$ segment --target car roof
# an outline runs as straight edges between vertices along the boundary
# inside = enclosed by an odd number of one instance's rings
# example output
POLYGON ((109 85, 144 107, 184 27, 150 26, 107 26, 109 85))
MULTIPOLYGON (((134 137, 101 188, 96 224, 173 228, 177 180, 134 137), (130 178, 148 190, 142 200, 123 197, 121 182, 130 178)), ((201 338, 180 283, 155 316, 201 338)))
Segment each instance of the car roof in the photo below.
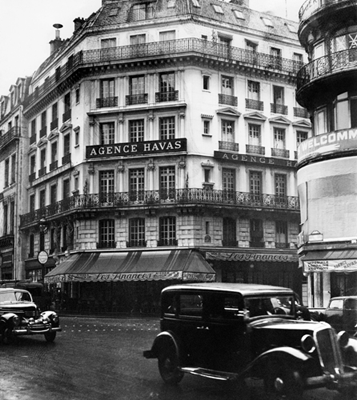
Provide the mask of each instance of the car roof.
POLYGON ((242 294, 243 296, 250 295, 260 294, 279 293, 285 293, 292 294, 294 293, 292 289, 283 287, 267 285, 255 284, 234 283, 212 282, 207 283, 196 283, 180 284, 169 286, 163 289, 162 293, 169 291, 191 290, 190 289, 196 290, 219 291, 233 292, 242 294))
POLYGON ((23 289, 15 288, 0 288, 0 293, 13 292, 21 292, 28 293, 28 291, 23 289))
POLYGON ((337 296, 330 299, 330 301, 335 300, 353 299, 357 299, 357 295, 353 295, 349 296, 337 296))

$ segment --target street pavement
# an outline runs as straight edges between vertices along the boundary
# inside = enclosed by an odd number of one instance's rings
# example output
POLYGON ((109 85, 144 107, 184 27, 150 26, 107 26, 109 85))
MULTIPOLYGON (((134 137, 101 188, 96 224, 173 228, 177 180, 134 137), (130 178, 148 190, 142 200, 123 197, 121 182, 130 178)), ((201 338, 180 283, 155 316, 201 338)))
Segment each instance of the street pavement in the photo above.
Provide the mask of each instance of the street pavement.
MULTIPOLYGON (((143 350, 149 349, 155 336, 159 333, 159 323, 157 318, 106 318, 72 317, 61 317, 62 332, 58 333, 54 343, 47 343, 43 336, 20 337, 14 345, 0 345, 0 400, 147 400, 258 400, 265 399, 261 381, 247 381, 247 389, 243 391, 233 384, 186 375, 181 383, 176 387, 169 387, 162 382, 157 367, 157 360, 146 360, 142 355, 143 350)), ((321 389, 307 392, 303 399, 316 400, 340 400, 341 396, 336 392, 321 389)))

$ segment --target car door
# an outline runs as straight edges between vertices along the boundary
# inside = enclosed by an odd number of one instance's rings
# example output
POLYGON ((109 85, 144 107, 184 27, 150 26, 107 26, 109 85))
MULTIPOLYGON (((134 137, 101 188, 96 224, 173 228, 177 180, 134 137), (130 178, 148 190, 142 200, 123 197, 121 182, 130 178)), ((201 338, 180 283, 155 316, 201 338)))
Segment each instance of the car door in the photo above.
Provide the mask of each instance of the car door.
POLYGON ((338 332, 342 330, 343 328, 343 316, 344 300, 345 299, 341 298, 330 299, 330 303, 326 311, 326 322, 327 322, 338 332))
POLYGON ((347 331, 348 332, 354 332, 355 330, 355 326, 357 322, 357 298, 348 298, 344 301, 343 322, 343 327, 342 329, 347 331))

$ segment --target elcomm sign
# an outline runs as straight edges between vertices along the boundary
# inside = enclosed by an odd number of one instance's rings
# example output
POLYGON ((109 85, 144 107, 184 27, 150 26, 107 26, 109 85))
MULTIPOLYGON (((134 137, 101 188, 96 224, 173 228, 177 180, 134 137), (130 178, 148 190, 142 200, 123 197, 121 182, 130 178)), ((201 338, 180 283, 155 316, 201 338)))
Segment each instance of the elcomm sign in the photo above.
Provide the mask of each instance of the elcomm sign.
POLYGON ((101 158, 107 158, 121 156, 141 155, 168 152, 179 152, 187 150, 187 138, 178 138, 180 139, 160 140, 153 141, 133 142, 102 145, 86 146, 86 159, 101 158))
POLYGON ((349 150, 353 149, 357 149, 357 129, 347 129, 328 133, 316 136, 308 139, 301 143, 298 149, 298 163, 302 162, 304 159, 316 157, 325 153, 329 153, 349 150))

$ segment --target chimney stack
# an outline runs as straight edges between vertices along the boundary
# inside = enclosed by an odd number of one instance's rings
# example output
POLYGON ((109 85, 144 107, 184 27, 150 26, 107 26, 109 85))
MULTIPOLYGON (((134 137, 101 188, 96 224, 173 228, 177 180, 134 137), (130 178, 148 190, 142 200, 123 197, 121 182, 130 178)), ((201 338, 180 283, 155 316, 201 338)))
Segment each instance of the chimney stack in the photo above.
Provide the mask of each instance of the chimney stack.
POLYGON ((62 45, 64 41, 60 37, 60 28, 62 28, 64 26, 60 24, 55 24, 52 26, 56 28, 55 35, 55 39, 49 42, 50 46, 50 54, 52 54, 58 50, 62 45))
POLYGON ((79 29, 80 29, 83 24, 85 21, 85 19, 83 18, 79 18, 79 17, 73 20, 74 24, 74 32, 75 32, 79 29))

